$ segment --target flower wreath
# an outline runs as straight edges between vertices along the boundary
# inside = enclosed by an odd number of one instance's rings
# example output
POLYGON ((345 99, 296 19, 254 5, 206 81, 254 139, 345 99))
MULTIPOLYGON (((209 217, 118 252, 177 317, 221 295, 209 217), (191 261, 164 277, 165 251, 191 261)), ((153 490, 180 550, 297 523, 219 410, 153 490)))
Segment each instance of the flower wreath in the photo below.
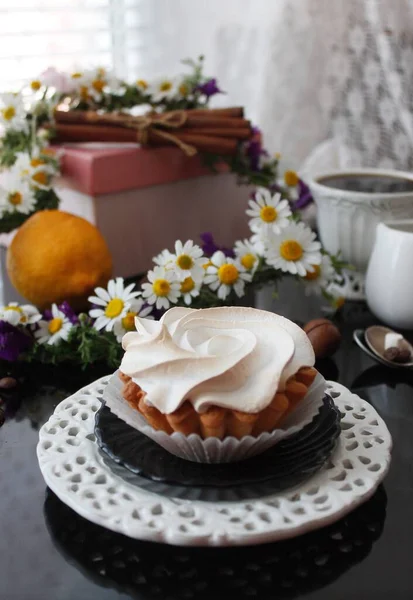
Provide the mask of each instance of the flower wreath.
MULTIPOLYGON (((135 316, 156 318, 172 305, 184 305, 196 308, 232 304, 242 298, 250 286, 276 281, 286 275, 292 276, 305 285, 307 293, 321 293, 334 303, 338 302, 329 291, 329 286, 343 265, 338 258, 325 252, 313 231, 300 220, 299 210, 312 201, 309 190, 293 171, 286 171, 283 184, 277 178, 278 156, 271 158, 262 146, 260 133, 255 129, 255 136, 240 145, 235 157, 203 155, 209 165, 225 161, 241 182, 259 186, 246 211, 250 219, 251 238, 236 242, 232 249, 217 247, 210 233, 201 234, 202 244, 177 241, 173 250, 163 250, 154 260, 155 267, 148 271, 145 282, 138 286, 133 283, 126 286, 122 277, 109 281, 107 289, 97 288, 89 299, 91 306, 87 314, 76 315, 66 301, 41 315, 34 306, 11 303, 0 308, 0 358, 7 360, 36 360, 47 363, 75 362, 84 366, 97 362, 107 362, 110 367, 117 367, 122 353, 120 341, 124 333, 134 329, 135 316)), ((132 84, 125 83, 101 68, 68 74, 49 69, 38 79, 29 82, 20 94, 1 94, 0 120, 5 129, 0 148, 0 164, 6 168, 0 191, 0 232, 9 232, 19 226, 34 212, 58 207, 58 199, 53 189, 53 179, 59 172, 58 156, 48 144, 53 136, 53 112, 56 106, 65 104, 67 110, 124 111, 143 106, 161 112, 179 109, 206 108, 212 96, 221 92, 215 78, 209 79, 203 75, 203 60, 201 56, 198 61, 183 61, 192 71, 187 75, 175 78, 161 78, 152 82, 141 79, 132 84)))

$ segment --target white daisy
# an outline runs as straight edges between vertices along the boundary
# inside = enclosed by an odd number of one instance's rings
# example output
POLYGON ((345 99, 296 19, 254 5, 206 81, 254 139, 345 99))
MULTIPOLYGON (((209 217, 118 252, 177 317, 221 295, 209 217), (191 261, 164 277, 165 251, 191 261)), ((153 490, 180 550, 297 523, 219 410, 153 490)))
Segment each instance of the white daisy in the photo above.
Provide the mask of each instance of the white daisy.
POLYGON ((37 308, 31 305, 20 305, 16 302, 11 302, 7 305, 0 307, 0 320, 6 321, 14 326, 21 325, 28 325, 36 323, 41 319, 41 315, 37 309, 37 308))
POLYGON ((165 269, 165 267, 156 266, 153 270, 148 271, 147 276, 149 283, 142 284, 143 291, 142 295, 150 305, 154 303, 157 309, 169 309, 170 303, 174 304, 176 303, 181 294, 180 289, 180 284, 174 271, 174 270, 165 269))
POLYGON ((183 98, 187 98, 191 93, 192 89, 186 79, 182 79, 176 83, 176 90, 178 95, 183 98))
POLYGON ((116 320, 114 324, 113 331, 116 337, 117 341, 121 341, 125 333, 131 331, 135 331, 135 317, 147 318, 151 319, 153 318, 150 314, 153 308, 152 306, 144 306, 144 302, 142 298, 136 298, 130 302, 130 306, 125 316, 116 320))
POLYGON ((256 248, 252 242, 248 240, 242 241, 236 241, 234 251, 236 256, 239 260, 244 268, 253 276, 258 266, 259 262, 259 257, 256 248))
POLYGON ((10 171, 13 174, 29 183, 32 187, 40 189, 50 189, 52 182, 52 177, 56 171, 43 157, 39 148, 36 148, 31 155, 26 152, 21 152, 17 153, 15 162, 10 171))
POLYGON ((309 272, 314 272, 314 266, 321 263, 322 256, 320 251, 321 245, 316 239, 315 233, 309 228, 302 223, 296 223, 292 222, 277 235, 272 236, 265 255, 267 263, 277 269, 304 277, 309 272))
POLYGON ((249 242, 254 250, 255 253, 262 256, 265 252, 265 250, 268 244, 268 238, 271 236, 264 235, 262 231, 253 234, 250 239, 249 242))
POLYGON ((65 314, 59 310, 56 304, 53 304, 51 309, 52 315, 52 319, 48 321, 44 320, 39 320, 38 325, 39 329, 34 333, 38 343, 42 344, 46 343, 50 345, 56 344, 60 339, 67 340, 69 335, 70 330, 73 326, 73 325, 65 314))
POLYGON ((0 208, 5 212, 19 212, 25 214, 29 214, 34 210, 36 203, 34 192, 27 181, 22 180, 9 172, 5 174, 2 184, 3 188, 0 194, 0 208))
POLYGON ((0 94, 0 123, 7 129, 12 129, 20 131, 26 131, 28 128, 27 122, 25 117, 26 113, 24 107, 22 97, 18 94, 8 93, 0 94))
POLYGON ((150 93, 152 97, 152 101, 159 102, 170 99, 177 95, 178 89, 177 82, 174 78, 162 77, 151 83, 150 88, 150 93))
POLYGON ((117 320, 125 318, 129 310, 132 302, 141 293, 134 291, 135 285, 133 283, 124 288, 124 282, 123 278, 117 278, 109 281, 106 289, 99 287, 94 290, 96 296, 92 296, 88 298, 89 302, 98 306, 89 311, 89 315, 95 320, 93 327, 98 330, 104 329, 111 332, 117 320))
POLYGON ((154 257, 152 258, 153 262, 159 266, 167 268, 173 268, 174 262, 174 256, 169 250, 165 249, 161 251, 161 253, 154 257))
POLYGON ((305 291, 306 295, 312 295, 310 294, 320 295, 323 288, 325 289, 334 278, 335 274, 335 270, 330 257, 324 254, 320 264, 314 264, 313 266, 314 270, 312 272, 308 271, 304 277, 305 283, 305 291))
POLYGON ((242 297, 244 293, 245 282, 251 281, 252 277, 246 270, 238 260, 227 257, 222 251, 216 251, 210 259, 211 264, 207 267, 204 281, 213 291, 217 291, 217 297, 224 301, 233 288, 238 297, 242 297))
POLYGON ((91 100, 92 96, 91 91, 91 86, 90 86, 92 78, 91 72, 83 69, 75 68, 70 75, 70 80, 73 85, 74 92, 78 94, 81 100, 86 102, 91 100))
POLYGON ((87 72, 86 73, 86 83, 89 95, 91 97, 96 101, 100 101, 103 96, 103 92, 110 90, 114 92, 117 92, 121 84, 120 80, 114 76, 114 74, 102 67, 98 67, 87 72))
POLYGON ((138 79, 134 82, 137 88, 141 93, 146 95, 150 93, 150 84, 148 80, 143 78, 142 79, 138 79))
POLYGON ((264 188, 259 188, 254 196, 255 200, 249 200, 250 209, 246 209, 246 214, 253 217, 249 222, 251 230, 255 233, 262 231, 265 235, 272 233, 279 234, 282 229, 288 226, 290 217, 292 213, 289 204, 287 200, 281 200, 281 193, 276 193, 272 196, 270 191, 264 188))
POLYGON ((39 78, 35 78, 28 81, 27 82, 27 86, 30 90, 30 91, 35 93, 39 91, 42 87, 43 83, 39 78))
POLYGON ((205 270, 201 268, 200 271, 197 270, 193 272, 180 282, 180 290, 186 305, 191 305, 193 298, 197 297, 200 293, 200 289, 202 286, 204 278, 205 270))
POLYGON ((184 244, 179 240, 175 242, 175 254, 172 255, 173 265, 179 279, 183 280, 193 273, 195 273, 200 277, 203 273, 203 265, 209 260, 204 257, 202 249, 191 240, 186 241, 184 244))

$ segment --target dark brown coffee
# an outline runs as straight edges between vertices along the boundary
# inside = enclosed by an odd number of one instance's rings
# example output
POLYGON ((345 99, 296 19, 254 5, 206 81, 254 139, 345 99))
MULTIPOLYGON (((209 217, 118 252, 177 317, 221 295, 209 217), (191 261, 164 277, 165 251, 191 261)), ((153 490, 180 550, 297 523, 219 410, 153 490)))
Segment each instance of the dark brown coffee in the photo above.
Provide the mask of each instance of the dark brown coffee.
POLYGON ((353 174, 346 174, 320 177, 317 182, 327 187, 348 191, 368 193, 377 193, 392 194, 409 192, 413 192, 413 180, 401 177, 395 177, 383 175, 371 174, 353 174))

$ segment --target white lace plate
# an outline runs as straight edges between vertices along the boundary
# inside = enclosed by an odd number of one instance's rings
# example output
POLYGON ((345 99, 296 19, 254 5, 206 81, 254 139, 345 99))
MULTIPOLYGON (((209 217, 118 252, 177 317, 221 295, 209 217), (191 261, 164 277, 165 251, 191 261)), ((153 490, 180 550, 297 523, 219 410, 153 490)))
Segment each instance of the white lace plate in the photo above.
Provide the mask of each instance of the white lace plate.
POLYGON ((254 544, 289 538, 326 525, 342 517, 372 495, 388 471, 392 443, 390 434, 385 424, 373 407, 338 383, 327 381, 327 389, 342 413, 342 433, 337 447, 327 465, 308 481, 285 492, 243 502, 205 502, 171 498, 153 493, 126 482, 111 471, 102 458, 94 436, 94 419, 109 377, 104 377, 85 387, 59 404, 47 423, 40 430, 37 451, 40 468, 46 483, 58 497, 80 515, 95 523, 133 538, 182 545, 218 546, 254 544))

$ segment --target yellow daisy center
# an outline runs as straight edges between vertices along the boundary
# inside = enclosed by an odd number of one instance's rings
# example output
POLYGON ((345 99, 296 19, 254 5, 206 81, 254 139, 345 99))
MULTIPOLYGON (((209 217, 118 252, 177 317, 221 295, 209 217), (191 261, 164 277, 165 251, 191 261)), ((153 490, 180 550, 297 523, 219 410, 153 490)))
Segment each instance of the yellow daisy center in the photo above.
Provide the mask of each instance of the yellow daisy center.
POLYGON ((14 106, 9 106, 1 110, 4 119, 9 121, 10 120, 15 116, 16 112, 14 106))
POLYGON ((247 253, 241 257, 241 264, 248 270, 252 269, 257 259, 256 258, 253 254, 249 253, 247 253))
POLYGON ((181 288, 180 288, 182 293, 187 293, 191 292, 194 288, 195 287, 195 283, 192 277, 188 277, 183 280, 181 284, 181 288))
POLYGON ((277 211, 274 207, 270 206, 265 206, 260 209, 260 216, 263 221, 268 223, 271 222, 275 221, 277 218, 277 211))
POLYGON ((34 167, 34 168, 45 164, 45 161, 39 158, 32 158, 30 162, 31 166, 34 167))
POLYGON ((157 279, 153 284, 153 290, 156 295, 161 297, 165 297, 169 294, 171 287, 169 282, 165 279, 157 279))
POLYGON ((101 79, 96 79, 92 81, 92 86, 97 92, 101 93, 106 84, 105 80, 101 79))
POLYGON ((32 180, 41 185, 46 185, 48 180, 47 173, 43 171, 38 171, 38 172, 32 175, 32 180))
POLYGON ((179 86, 179 91, 180 95, 185 96, 187 96, 189 92, 188 86, 184 83, 179 86))
POLYGON ((33 91, 38 91, 41 87, 41 82, 38 80, 33 80, 32 82, 31 80, 30 86, 33 91))
POLYGON ((87 100, 89 96, 88 87, 86 86, 81 86, 80 89, 80 95, 83 100, 87 100))
POLYGON ((63 320, 60 318, 54 318, 49 322, 48 326, 48 330, 51 335, 52 335, 56 333, 61 329, 63 324, 63 320))
POLYGON ((194 264, 194 262, 190 255, 185 254, 181 254, 181 255, 177 257, 176 263, 178 267, 184 270, 188 270, 192 268, 194 264))
POLYGON ((136 86, 144 90, 146 90, 148 88, 148 84, 146 80, 140 79, 136 81, 136 86))
POLYGON ((104 311, 105 316, 111 319, 118 317, 121 313, 124 307, 124 302, 122 299, 118 298, 112 298, 114 299, 110 300, 106 307, 105 312, 104 311))
POLYGON ((284 173, 284 180, 286 185, 290 187, 294 187, 298 184, 299 180, 298 176, 296 172, 291 170, 289 170, 284 173))
POLYGON ((318 279, 321 273, 321 269, 319 265, 312 265, 312 266, 314 270, 312 272, 308 271, 305 277, 306 280, 308 281, 312 281, 318 279))
POLYGON ((19 192, 15 192, 11 194, 10 194, 8 198, 10 204, 14 205, 12 206, 17 206, 21 204, 23 200, 23 197, 21 193, 19 192))
POLYGON ((286 240, 280 244, 280 253, 283 258, 288 261, 297 261, 302 257, 303 253, 303 249, 301 245, 297 241, 293 240, 286 240))
POLYGON ((78 79, 82 77, 82 73, 80 72, 76 72, 72 73, 71 77, 74 79, 78 79))
POLYGON ((5 307, 4 310, 13 310, 21 314, 23 314, 21 307, 17 306, 11 306, 9 305, 5 307))
POLYGON ((231 285, 235 283, 239 276, 239 272, 235 265, 231 264, 225 264, 218 268, 218 275, 220 282, 227 285, 231 285))
POLYGON ((345 302, 345 298, 341 296, 335 299, 334 304, 335 308, 337 309, 341 308, 344 304, 345 302))
POLYGON ((160 91, 165 92, 170 91, 172 88, 172 83, 169 81, 165 81, 160 84, 160 91))
POLYGON ((126 331, 134 331, 135 329, 135 322, 134 320, 137 315, 137 312, 128 312, 121 322, 123 327, 126 331))

